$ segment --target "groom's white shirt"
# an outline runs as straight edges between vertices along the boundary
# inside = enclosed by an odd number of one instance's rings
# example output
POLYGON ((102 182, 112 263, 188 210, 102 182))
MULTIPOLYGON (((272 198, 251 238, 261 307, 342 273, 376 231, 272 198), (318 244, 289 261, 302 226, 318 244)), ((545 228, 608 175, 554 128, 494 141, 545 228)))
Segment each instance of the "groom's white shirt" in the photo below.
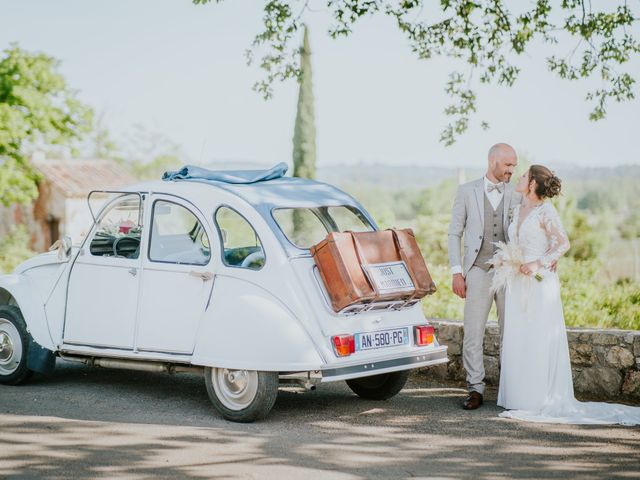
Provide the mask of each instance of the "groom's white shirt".
MULTIPOLYGON (((452 274, 461 273, 466 277, 478 254, 482 242, 484 230, 484 197, 488 186, 491 182, 484 175, 482 178, 459 186, 457 191, 452 210, 451 222, 449 226, 448 243, 449 262, 452 274), (462 257, 461 255, 461 244, 464 240, 462 257)), ((508 238, 509 213, 513 205, 519 204, 519 194, 515 193, 512 185, 506 183, 502 193, 495 190, 486 193, 489 201, 495 210, 504 196, 503 225, 506 238, 508 238)))
POLYGON ((495 184, 488 179, 485 174, 484 179, 484 186, 485 192, 491 204, 493 209, 496 210, 498 206, 504 195, 504 186, 502 192, 495 188, 490 191, 488 189, 490 185, 493 186, 501 184, 504 185, 503 181, 498 184, 495 184))

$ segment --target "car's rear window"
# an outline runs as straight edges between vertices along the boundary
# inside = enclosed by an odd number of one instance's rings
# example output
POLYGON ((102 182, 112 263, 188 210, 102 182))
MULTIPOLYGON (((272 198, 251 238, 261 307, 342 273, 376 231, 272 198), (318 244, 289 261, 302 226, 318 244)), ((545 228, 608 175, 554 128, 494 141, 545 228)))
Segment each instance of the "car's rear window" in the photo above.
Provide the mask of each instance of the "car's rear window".
POLYGON ((332 206, 330 207, 300 208, 280 208, 273 210, 273 216, 279 226, 290 242, 302 249, 307 249, 324 239, 328 232, 359 231, 372 231, 373 227, 362 213, 354 207, 342 206, 332 206))

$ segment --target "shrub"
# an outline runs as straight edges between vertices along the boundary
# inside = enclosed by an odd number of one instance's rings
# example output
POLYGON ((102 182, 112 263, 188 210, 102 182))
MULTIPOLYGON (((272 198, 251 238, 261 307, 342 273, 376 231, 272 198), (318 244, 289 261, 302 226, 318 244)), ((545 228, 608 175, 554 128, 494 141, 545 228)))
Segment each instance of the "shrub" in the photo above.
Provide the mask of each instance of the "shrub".
POLYGON ((36 254, 34 251, 30 250, 28 246, 29 240, 29 236, 26 228, 23 224, 15 227, 4 237, 0 241, 0 272, 9 273, 20 263, 36 254))

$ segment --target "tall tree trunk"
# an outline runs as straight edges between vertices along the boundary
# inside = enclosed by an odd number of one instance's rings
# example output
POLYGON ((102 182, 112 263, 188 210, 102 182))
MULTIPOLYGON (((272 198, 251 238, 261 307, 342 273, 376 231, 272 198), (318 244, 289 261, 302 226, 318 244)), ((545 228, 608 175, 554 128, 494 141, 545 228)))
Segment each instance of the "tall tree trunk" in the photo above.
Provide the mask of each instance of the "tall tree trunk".
MULTIPOLYGON (((316 138, 314 104, 312 77, 311 54, 308 37, 308 30, 305 25, 303 45, 300 51, 301 59, 301 75, 299 79, 299 92, 293 142, 293 154, 294 176, 311 179, 316 177, 316 138)), ((294 232, 301 232, 306 230, 304 218, 294 211, 294 232)))

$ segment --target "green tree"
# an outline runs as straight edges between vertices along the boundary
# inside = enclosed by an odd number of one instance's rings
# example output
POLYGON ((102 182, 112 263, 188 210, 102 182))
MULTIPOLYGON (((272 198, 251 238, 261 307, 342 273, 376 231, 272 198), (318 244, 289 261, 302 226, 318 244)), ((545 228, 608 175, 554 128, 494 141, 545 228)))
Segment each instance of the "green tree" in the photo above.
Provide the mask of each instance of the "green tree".
POLYGON ((627 214, 623 219, 618 228, 620 232, 621 237, 625 239, 636 239, 640 238, 640 210, 634 209, 627 214))
POLYGON ((30 203, 37 195, 37 187, 38 175, 30 165, 25 153, 28 149, 43 145, 63 145, 79 138, 91 128, 92 110, 81 103, 67 85, 63 76, 57 71, 59 63, 54 59, 42 53, 28 53, 14 44, 3 52, 0 62, 0 198, 5 206, 14 203, 30 203))
POLYGON ((579 261, 586 260, 592 260, 598 257, 599 253, 604 249, 610 240, 606 232, 611 231, 605 224, 605 219, 595 217, 577 209, 575 200, 572 198, 561 197, 554 201, 562 218, 562 222, 566 230, 570 240, 571 246, 567 255, 572 258, 579 261))
POLYGON ((20 263, 37 254, 28 248, 29 240, 29 235, 24 225, 19 225, 13 227, 0 241, 0 273, 10 273, 20 263))
POLYGON ((109 159, 120 160, 118 153, 118 147, 106 125, 105 118, 105 112, 103 111, 96 115, 93 127, 88 135, 86 141, 88 149, 88 153, 95 159, 109 159))
MULTIPOLYGON (((293 154, 294 176, 312 179, 316 177, 316 137, 314 103, 312 79, 311 53, 308 36, 308 30, 305 26, 303 44, 300 50, 301 62, 301 70, 299 78, 299 91, 293 141, 293 154)), ((300 215, 298 211, 294 211, 293 219, 294 227, 294 232, 300 232, 309 229, 305 221, 307 217, 300 215)))
MULTIPOLYGON (((626 1, 601 2, 596 6, 589 0, 536 0, 532 2, 508 2, 504 0, 441 0, 435 3, 424 0, 327 0, 326 9, 333 20, 328 32, 332 38, 349 36, 359 19, 374 16, 387 16, 406 37, 411 49, 420 60, 443 56, 459 60, 459 70, 451 73, 445 89, 453 101, 444 111, 452 120, 441 133, 441 141, 450 146, 468 127, 470 118, 477 108, 475 88, 480 84, 514 85, 520 72, 517 57, 530 55, 531 45, 542 43, 547 49, 547 68, 563 79, 572 80, 594 77, 601 79, 601 87, 587 94, 587 98, 594 106, 589 118, 596 120, 604 118, 609 100, 620 102, 634 98, 635 77, 623 69, 640 51, 637 29, 639 18, 637 1, 632 5, 626 1)), ((292 0, 267 0, 264 7, 264 30, 255 37, 248 57, 250 63, 259 49, 265 49, 260 62, 266 76, 253 87, 266 97, 271 96, 273 82, 299 76, 301 67, 299 52, 291 47, 299 27, 311 10, 309 3, 292 0)), ((192 0, 194 4, 207 4, 212 0, 192 0)))
POLYGON ((132 173, 137 179, 142 180, 160 179, 165 171, 177 170, 183 165, 178 156, 168 153, 163 155, 162 154, 155 157, 150 162, 145 162, 135 160, 128 164, 129 167, 132 173))
POLYGON ((293 152, 294 176, 312 179, 316 177, 316 136, 314 102, 312 79, 311 53, 308 36, 308 30, 305 26, 303 44, 300 50, 301 60, 301 71, 299 79, 299 91, 293 141, 293 152))
POLYGON ((123 164, 128 167, 134 176, 141 180, 159 179, 166 170, 175 170, 184 164, 184 155, 179 145, 163 133, 151 130, 139 124, 133 127, 131 132, 124 141, 121 156, 123 164))

